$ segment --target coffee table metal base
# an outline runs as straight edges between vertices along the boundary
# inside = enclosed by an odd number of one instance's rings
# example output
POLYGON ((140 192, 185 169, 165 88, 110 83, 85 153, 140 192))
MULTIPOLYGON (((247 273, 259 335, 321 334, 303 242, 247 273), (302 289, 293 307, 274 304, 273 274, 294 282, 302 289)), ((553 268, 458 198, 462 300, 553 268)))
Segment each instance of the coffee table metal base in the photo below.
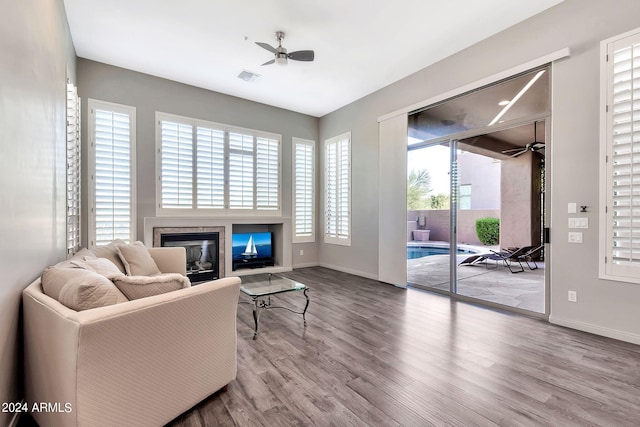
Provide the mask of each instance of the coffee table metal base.
POLYGON ((253 315, 255 327, 253 339, 256 339, 258 332, 260 316, 263 310, 270 309, 284 309, 296 314, 302 315, 304 327, 307 327, 306 314, 310 302, 308 294, 309 288, 305 288, 303 291, 306 301, 303 311, 296 311, 288 307, 273 305, 271 301, 271 295, 261 296, 251 296, 252 302, 244 301, 240 301, 243 303, 253 304, 253 315))

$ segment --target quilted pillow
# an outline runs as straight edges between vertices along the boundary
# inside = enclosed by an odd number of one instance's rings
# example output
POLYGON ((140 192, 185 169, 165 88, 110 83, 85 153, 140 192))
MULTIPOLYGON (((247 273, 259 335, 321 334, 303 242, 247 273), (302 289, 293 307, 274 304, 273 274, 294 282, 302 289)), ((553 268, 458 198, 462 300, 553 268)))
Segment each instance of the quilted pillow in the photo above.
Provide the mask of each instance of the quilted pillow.
POLYGON ((188 278, 178 273, 162 273, 152 276, 119 276, 112 279, 116 287, 130 300, 142 298, 169 292, 191 286, 190 282, 188 278))
POLYGON ((130 276, 149 276, 161 273, 155 262, 142 242, 138 241, 131 244, 117 244, 116 247, 119 256, 125 269, 126 274, 130 276))
POLYGON ((93 271, 77 268, 66 268, 54 266, 45 269, 41 277, 43 290, 45 294, 57 300, 68 308, 78 311, 117 304, 128 300, 119 289, 107 278, 93 271))
POLYGON ((125 240, 116 239, 111 243, 104 246, 99 246, 92 249, 93 253, 96 257, 108 259, 115 264, 122 273, 126 273, 125 268, 121 260, 116 247, 119 244, 126 244, 125 240))
POLYGON ((86 256, 81 259, 72 259, 71 262, 74 266, 95 272, 109 279, 118 276, 124 275, 113 262, 108 259, 86 256))

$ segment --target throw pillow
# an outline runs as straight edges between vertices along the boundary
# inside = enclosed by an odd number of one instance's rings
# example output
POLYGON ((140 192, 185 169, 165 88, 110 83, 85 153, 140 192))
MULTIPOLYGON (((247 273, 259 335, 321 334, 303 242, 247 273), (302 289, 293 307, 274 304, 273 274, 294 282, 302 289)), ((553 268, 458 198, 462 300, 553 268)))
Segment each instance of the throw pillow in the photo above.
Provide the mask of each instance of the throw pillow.
POLYGON ((125 269, 126 274, 130 276, 149 276, 161 273, 155 262, 142 242, 138 241, 131 244, 117 244, 116 247, 119 256, 125 269))
POLYGON ((124 275, 113 262, 105 258, 101 258, 86 256, 82 259, 72 259, 71 262, 74 266, 88 270, 93 271, 107 278, 108 279, 112 279, 113 277, 120 276, 124 275))
POLYGON ((119 276, 112 279, 116 287, 130 300, 137 299, 169 292, 191 286, 190 282, 188 278, 178 273, 162 273, 152 276, 119 276))
POLYGON ((111 281, 95 272, 79 268, 65 268, 53 266, 46 269, 41 276, 43 292, 47 295, 57 300, 68 308, 79 311, 116 304, 127 301, 127 299, 123 294, 111 281))
POLYGON ((117 250, 116 245, 121 244, 126 244, 126 242, 120 239, 116 239, 111 243, 104 246, 100 246, 93 248, 93 252, 96 257, 108 259, 115 264, 122 273, 126 272, 125 268, 118 254, 117 250))

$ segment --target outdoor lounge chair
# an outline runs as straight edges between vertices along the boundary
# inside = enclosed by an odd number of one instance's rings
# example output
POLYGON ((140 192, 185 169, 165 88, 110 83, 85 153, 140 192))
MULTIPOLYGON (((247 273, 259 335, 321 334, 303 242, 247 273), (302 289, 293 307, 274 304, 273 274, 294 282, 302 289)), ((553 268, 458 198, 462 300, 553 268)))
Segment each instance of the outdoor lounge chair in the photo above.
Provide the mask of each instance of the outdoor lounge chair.
POLYGON ((543 248, 543 244, 537 247, 533 246, 527 246, 519 248, 510 248, 499 252, 491 250, 491 253, 477 254, 468 257, 459 264, 460 266, 467 265, 476 265, 484 262, 485 266, 489 269, 487 260, 491 260, 496 261, 496 269, 498 264, 501 260, 508 269, 513 273, 524 272, 524 267, 522 262, 526 263, 530 270, 534 270, 538 268, 536 263, 531 256, 543 248), (513 265, 516 262, 520 268, 514 270, 513 265))
POLYGON ((473 265, 484 264, 486 268, 490 268, 486 262, 487 259, 494 259, 495 255, 494 253, 484 253, 482 254, 478 254, 472 255, 466 258, 461 262, 460 261, 459 266, 469 266, 473 265))
POLYGON ((542 249, 544 245, 539 246, 525 246, 512 251, 500 251, 502 252, 490 251, 493 253, 486 258, 498 261, 502 260, 512 273, 517 273, 525 271, 522 262, 526 263, 530 270, 534 270, 538 268, 536 262, 531 256, 542 249), (520 268, 515 270, 512 268, 515 264, 516 262, 520 268))

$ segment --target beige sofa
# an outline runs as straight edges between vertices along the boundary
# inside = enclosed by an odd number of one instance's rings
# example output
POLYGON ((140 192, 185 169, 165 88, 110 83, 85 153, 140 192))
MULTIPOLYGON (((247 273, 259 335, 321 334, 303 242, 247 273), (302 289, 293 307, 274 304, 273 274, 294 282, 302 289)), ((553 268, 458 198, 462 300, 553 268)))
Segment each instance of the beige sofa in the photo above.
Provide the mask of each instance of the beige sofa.
MULTIPOLYGON (((171 292, 84 311, 74 311, 43 293, 40 278, 23 290, 25 365, 25 393, 30 412, 34 404, 45 410, 30 413, 41 426, 156 426, 165 424, 229 383, 236 377, 236 316, 240 278, 225 278, 171 292)), ((161 272, 185 273, 185 248, 148 248, 161 272)))

